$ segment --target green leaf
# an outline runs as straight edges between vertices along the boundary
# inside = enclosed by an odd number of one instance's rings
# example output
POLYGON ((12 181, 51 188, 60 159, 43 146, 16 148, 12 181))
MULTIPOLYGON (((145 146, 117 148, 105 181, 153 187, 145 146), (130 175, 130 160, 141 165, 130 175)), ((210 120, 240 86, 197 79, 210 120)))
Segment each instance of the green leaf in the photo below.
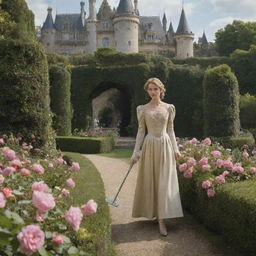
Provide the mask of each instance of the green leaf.
POLYGON ((78 255, 78 249, 76 247, 72 246, 71 246, 68 251, 68 254, 74 256, 78 255))
POLYGON ((22 192, 18 190, 14 190, 11 192, 15 195, 21 196, 24 195, 24 192, 22 192))
POLYGON ((0 227, 5 228, 11 228, 12 226, 12 222, 7 216, 1 215, 0 216, 0 227))
POLYGON ((41 247, 38 251, 41 256, 53 256, 49 251, 48 253, 44 247, 41 247))

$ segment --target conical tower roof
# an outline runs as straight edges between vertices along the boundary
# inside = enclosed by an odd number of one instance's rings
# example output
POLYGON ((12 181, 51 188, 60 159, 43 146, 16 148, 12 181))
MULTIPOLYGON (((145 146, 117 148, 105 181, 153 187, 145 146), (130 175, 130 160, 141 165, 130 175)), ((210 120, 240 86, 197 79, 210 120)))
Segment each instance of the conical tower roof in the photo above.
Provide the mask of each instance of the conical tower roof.
POLYGON ((173 27, 172 22, 170 22, 169 29, 168 28, 168 33, 174 33, 174 31, 173 27))
POLYGON ((202 44, 208 44, 208 41, 205 34, 205 30, 203 33, 202 40, 202 44))
POLYGON ((189 27, 186 17, 184 9, 182 9, 181 15, 178 27, 176 33, 177 34, 193 34, 189 27))
POLYGON ((119 4, 116 11, 117 14, 135 14, 134 8, 132 3, 131 0, 120 0, 119 4))
POLYGON ((44 23, 42 27, 42 30, 47 29, 54 29, 54 27, 55 29, 53 20, 52 15, 52 8, 49 7, 47 10, 48 12, 48 14, 44 23))
POLYGON ((113 16, 114 13, 111 8, 107 0, 103 0, 102 4, 101 5, 97 14, 97 19, 111 18, 109 17, 113 16))

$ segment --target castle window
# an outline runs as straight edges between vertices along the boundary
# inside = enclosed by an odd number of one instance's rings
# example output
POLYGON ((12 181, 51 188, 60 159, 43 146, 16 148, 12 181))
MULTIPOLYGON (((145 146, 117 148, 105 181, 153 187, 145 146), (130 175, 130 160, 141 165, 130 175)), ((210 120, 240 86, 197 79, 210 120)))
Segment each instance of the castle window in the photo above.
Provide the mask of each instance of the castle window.
POLYGON ((102 28, 104 29, 108 29, 109 27, 109 23, 105 21, 103 21, 102 24, 102 28))
POLYGON ((131 46, 131 41, 128 41, 128 45, 131 46))
POLYGON ((108 47, 109 45, 109 38, 106 38, 106 37, 102 39, 102 43, 103 47, 108 47))
POLYGON ((63 26, 63 30, 68 30, 68 23, 65 23, 63 26))
POLYGON ((147 40, 150 40, 151 41, 155 39, 154 35, 153 34, 149 34, 148 36, 147 34, 147 40))

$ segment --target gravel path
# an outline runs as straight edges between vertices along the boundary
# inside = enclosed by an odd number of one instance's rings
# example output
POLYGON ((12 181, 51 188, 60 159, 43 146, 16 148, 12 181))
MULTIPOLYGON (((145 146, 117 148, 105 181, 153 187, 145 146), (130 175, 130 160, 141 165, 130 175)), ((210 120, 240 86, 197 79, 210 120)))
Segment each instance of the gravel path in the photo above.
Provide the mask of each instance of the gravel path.
MULTIPOLYGON (((185 218, 167 219, 168 237, 162 237, 158 232, 158 224, 156 221, 148 220, 145 218, 132 218, 131 215, 132 206, 137 174, 137 163, 130 173, 119 195, 118 199, 119 207, 110 207, 112 218, 112 240, 115 246, 118 256, 225 256, 243 256, 230 248, 225 247, 218 237, 207 230, 195 221, 193 217, 185 212, 185 218)), ((95 155, 84 155, 92 161, 101 174, 105 187, 107 198, 113 198, 127 171, 128 167, 128 162, 122 159, 118 159, 95 155)))

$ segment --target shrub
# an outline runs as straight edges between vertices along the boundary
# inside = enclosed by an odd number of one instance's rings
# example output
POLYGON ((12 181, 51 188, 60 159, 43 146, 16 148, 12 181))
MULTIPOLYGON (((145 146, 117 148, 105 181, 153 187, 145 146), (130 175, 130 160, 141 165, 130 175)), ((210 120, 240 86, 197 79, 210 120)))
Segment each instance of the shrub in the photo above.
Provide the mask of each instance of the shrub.
POLYGON ((256 128, 256 96, 251 95, 247 93, 248 94, 242 95, 241 94, 240 101, 240 116, 241 126, 245 129, 256 128))

